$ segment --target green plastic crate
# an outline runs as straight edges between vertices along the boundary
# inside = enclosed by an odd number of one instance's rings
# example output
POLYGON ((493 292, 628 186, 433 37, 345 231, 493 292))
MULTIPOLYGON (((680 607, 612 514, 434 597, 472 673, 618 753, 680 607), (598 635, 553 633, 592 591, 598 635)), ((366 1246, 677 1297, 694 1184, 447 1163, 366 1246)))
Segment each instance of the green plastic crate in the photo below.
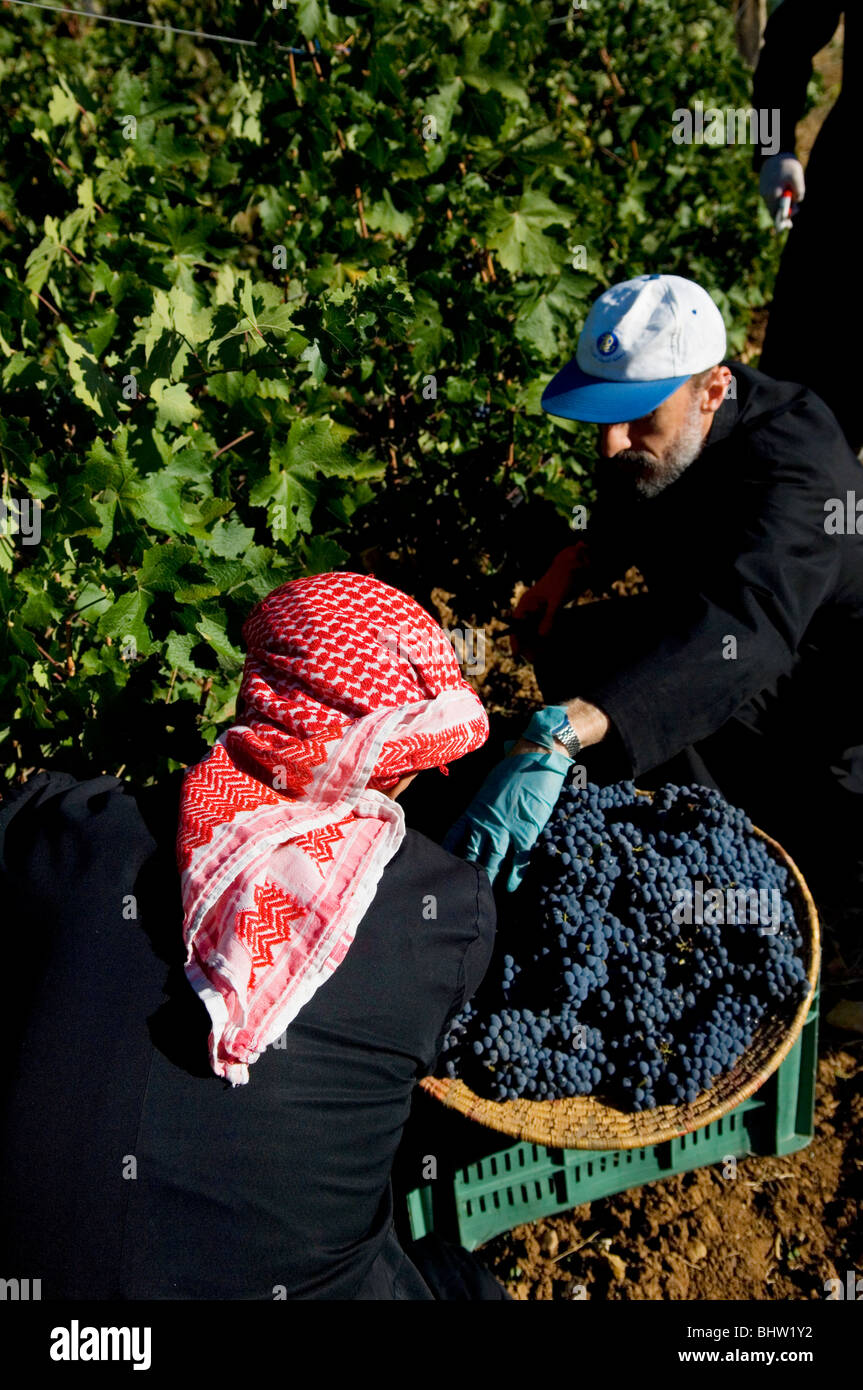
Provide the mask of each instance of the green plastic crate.
POLYGON ((784 1155, 805 1147, 813 1138, 818 1016, 817 992, 806 1022, 786 1059, 755 1095, 718 1120, 677 1139, 647 1148, 611 1151, 561 1150, 524 1142, 500 1150, 456 1172, 451 1187, 444 1177, 407 1193, 407 1209, 412 1237, 417 1240, 433 1230, 471 1250, 517 1225, 566 1211, 579 1205, 654 1181, 723 1161, 729 1157, 784 1155))

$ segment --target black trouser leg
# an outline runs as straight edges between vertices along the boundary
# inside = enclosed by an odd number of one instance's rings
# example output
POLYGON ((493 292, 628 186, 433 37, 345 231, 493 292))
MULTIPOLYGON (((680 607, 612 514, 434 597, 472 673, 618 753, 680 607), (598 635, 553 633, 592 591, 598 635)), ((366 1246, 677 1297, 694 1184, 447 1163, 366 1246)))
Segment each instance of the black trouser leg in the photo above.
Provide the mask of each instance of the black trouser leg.
POLYGON ((816 392, 832 410, 856 454, 863 444, 863 417, 860 413, 856 355, 832 351, 840 308, 837 287, 841 283, 841 320, 854 322, 861 298, 859 279, 847 253, 851 250, 846 228, 848 214, 839 171, 830 169, 817 185, 813 182, 793 221, 776 279, 759 369, 776 379, 801 383, 816 392), (843 264, 851 273, 843 276, 843 264), (836 185, 829 186, 831 173, 836 185))

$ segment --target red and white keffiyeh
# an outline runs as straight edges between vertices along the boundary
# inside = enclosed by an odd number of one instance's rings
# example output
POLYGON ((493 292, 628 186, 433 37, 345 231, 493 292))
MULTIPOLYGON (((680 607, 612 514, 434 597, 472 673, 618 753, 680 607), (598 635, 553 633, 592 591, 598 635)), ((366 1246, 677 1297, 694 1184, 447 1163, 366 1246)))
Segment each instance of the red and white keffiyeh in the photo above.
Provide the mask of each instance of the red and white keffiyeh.
POLYGON ((215 1073, 236 1085, 248 1082, 248 1066, 274 1041, 345 957, 386 866, 406 834, 402 807, 382 792, 411 772, 444 764, 484 744, 489 726, 480 699, 462 676, 447 635, 414 600, 372 577, 344 572, 294 580, 276 589, 251 612, 242 629, 248 652, 237 707, 242 720, 222 734, 206 757, 184 773, 177 843, 183 904, 187 975, 211 1017, 210 1062, 215 1073))

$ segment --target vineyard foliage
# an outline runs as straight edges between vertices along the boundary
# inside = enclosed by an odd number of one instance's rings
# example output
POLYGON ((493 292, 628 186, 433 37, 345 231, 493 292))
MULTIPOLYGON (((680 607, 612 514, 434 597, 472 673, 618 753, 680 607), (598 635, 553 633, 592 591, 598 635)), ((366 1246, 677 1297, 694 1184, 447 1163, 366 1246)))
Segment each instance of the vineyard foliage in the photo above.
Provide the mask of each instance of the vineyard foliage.
POLYGON ((568 15, 564 3, 462 0, 376 0, 372 3, 204 4, 151 0, 149 20, 258 40, 250 47, 11 7, 2 10, 0 65, 4 96, 0 153, 0 447, 5 525, 0 540, 0 747, 7 779, 46 765, 150 779, 197 758, 232 717, 242 660, 241 623, 253 603, 286 578, 362 562, 362 544, 408 545, 411 532, 495 567, 484 514, 489 495, 543 497, 565 514, 590 492, 592 433, 541 413, 541 389, 572 351, 591 298, 613 281, 656 269, 693 276, 714 294, 726 317, 733 352, 743 347, 752 310, 768 298, 777 256, 745 146, 674 145, 672 112, 699 99, 724 108, 748 106, 750 77, 735 52, 729 7, 714 0, 592 0, 568 15), (25 532, 28 503, 38 510, 39 538, 25 532))

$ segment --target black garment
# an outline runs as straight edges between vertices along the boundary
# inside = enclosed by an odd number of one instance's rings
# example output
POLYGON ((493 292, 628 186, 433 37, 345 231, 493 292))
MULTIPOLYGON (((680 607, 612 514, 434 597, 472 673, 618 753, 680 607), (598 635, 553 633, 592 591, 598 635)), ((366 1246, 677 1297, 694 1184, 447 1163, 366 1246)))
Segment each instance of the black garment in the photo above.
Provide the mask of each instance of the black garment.
POLYGON ((5 1274, 42 1279, 43 1298, 236 1298, 431 1299, 434 1295, 394 1239, 390 1173, 416 1079, 431 1068, 449 1020, 478 986, 491 956, 496 912, 487 876, 410 830, 389 865, 344 962, 285 1031, 285 1048, 270 1047, 253 1066, 248 1085, 234 1089, 211 1074, 207 1059, 208 1014, 183 976, 179 881, 173 857, 179 786, 131 792, 111 776, 78 783, 66 774, 41 773, 0 803, 0 897, 6 912, 6 1022, 0 1117, 0 1256, 5 1274))
POLYGON ((643 778, 686 750, 697 751, 702 777, 746 809, 782 807, 782 826, 818 823, 818 841, 830 858, 823 872, 863 884, 863 703, 859 697, 863 645, 863 534, 827 534, 825 503, 855 490, 863 497, 863 473, 830 413, 815 394, 735 364, 736 397, 725 400, 715 417, 705 449, 681 477, 653 499, 635 498, 608 462, 586 536, 603 584, 636 563, 647 581, 649 594, 564 610, 535 665, 546 702, 581 696, 605 710, 614 725, 619 753, 613 774, 643 778))
MULTIPOLYGON (((847 341, 846 326, 859 322, 863 296, 856 256, 859 195, 856 187, 859 141, 856 113, 863 70, 863 30, 859 8, 833 0, 813 5, 810 0, 783 0, 769 20, 754 79, 753 107, 780 112, 779 152, 795 150, 795 126, 802 115, 814 55, 831 40, 844 13, 843 87, 815 142, 806 168, 806 194, 793 220, 779 270, 759 368, 778 379, 804 383, 818 393, 834 411, 855 453, 863 444, 863 421, 858 404, 857 354, 847 341)), ((762 163, 760 148, 756 147, 756 168, 762 163)))
POLYGON ((437 1299, 443 1301, 513 1301, 502 1285, 471 1253, 462 1247, 442 1240, 434 1232, 409 1245, 410 1254, 437 1299))

